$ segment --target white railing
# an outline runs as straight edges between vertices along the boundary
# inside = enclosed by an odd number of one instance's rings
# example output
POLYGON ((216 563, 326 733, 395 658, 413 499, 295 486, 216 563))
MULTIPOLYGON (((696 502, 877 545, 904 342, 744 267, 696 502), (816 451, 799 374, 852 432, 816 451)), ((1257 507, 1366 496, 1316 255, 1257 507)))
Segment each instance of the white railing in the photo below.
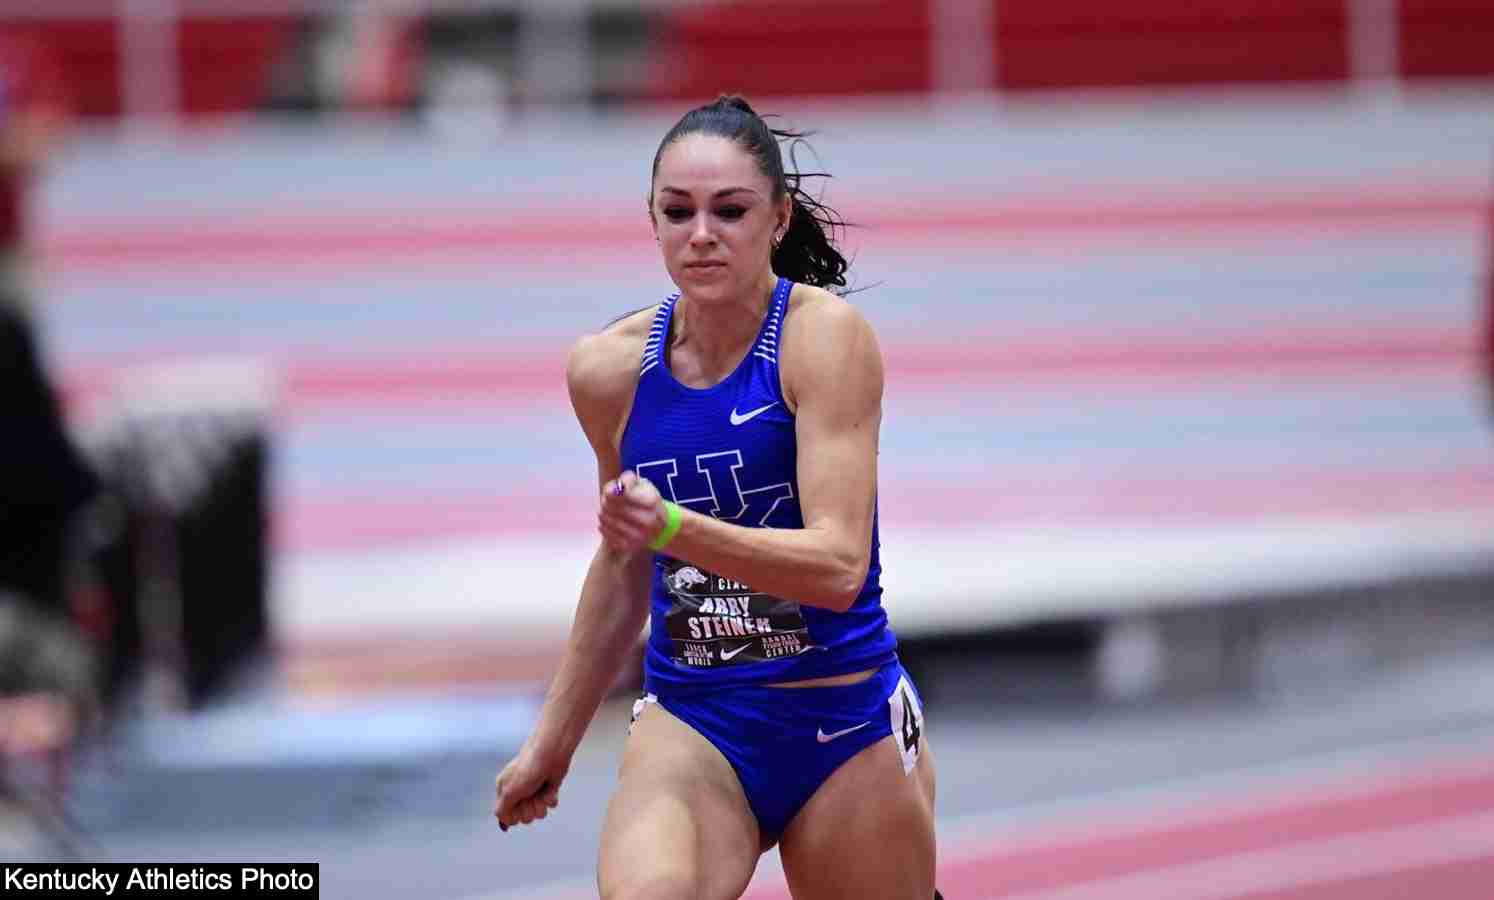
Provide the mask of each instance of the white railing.
POLYGON ((1349 24, 1350 78, 1367 96, 1393 99, 1397 93, 1400 62, 1397 10, 1399 0, 1348 0, 1349 24))

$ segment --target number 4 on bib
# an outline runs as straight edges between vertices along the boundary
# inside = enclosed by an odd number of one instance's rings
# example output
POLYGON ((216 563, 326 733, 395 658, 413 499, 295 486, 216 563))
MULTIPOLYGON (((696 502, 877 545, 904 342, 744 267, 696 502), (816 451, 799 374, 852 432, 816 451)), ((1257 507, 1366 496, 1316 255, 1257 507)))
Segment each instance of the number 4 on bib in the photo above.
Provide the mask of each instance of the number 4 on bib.
POLYGON ((917 722, 911 711, 913 702, 904 688, 902 695, 903 705, 903 720, 901 729, 903 750, 916 751, 919 745, 919 740, 921 733, 917 722))
POLYGON ((918 758, 923 727, 923 714, 918 699, 905 674, 888 698, 890 721, 893 733, 898 736, 898 743, 905 774, 911 772, 918 758))

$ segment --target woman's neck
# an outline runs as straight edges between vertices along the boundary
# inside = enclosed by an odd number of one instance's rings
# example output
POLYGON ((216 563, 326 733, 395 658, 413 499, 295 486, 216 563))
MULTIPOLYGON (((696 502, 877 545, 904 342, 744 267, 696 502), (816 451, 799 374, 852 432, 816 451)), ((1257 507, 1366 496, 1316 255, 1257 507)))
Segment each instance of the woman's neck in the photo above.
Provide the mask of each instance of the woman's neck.
POLYGON ((683 294, 675 309, 671 348, 676 351, 685 350, 702 374, 721 377, 729 374, 756 338, 772 300, 772 295, 777 285, 778 278, 769 270, 750 292, 736 300, 711 303, 692 302, 688 294, 683 294))

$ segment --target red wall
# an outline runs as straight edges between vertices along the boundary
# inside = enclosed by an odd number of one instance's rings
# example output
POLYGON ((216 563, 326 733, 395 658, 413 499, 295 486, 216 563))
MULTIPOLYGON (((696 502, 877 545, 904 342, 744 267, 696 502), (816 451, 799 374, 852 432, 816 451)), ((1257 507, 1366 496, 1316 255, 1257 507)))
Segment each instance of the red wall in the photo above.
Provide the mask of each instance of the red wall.
MULTIPOLYGON (((1242 83, 1337 82, 1351 77, 1349 0, 984 0, 993 3, 992 30, 997 68, 993 86, 1009 90, 1056 88, 1242 83)), ((659 97, 705 97, 725 88, 753 95, 794 93, 919 92, 931 87, 930 31, 927 0, 880 0, 803 3, 764 0, 728 3, 677 11, 666 20, 650 94, 659 97)), ((1399 0, 1401 71, 1407 77, 1494 76, 1494 0, 1399 0)))
POLYGON ((1409 77, 1494 76, 1494 0, 1400 0, 1400 64, 1402 75, 1409 77))
POLYGON ((253 17, 239 20, 224 18, 196 18, 182 22, 179 29, 179 62, 183 76, 180 99, 183 109, 191 116, 253 109, 263 100, 269 87, 271 71, 277 58, 288 48, 295 35, 295 22, 284 18, 253 17))
POLYGON ((741 0, 731 3, 679 10, 666 20, 654 57, 654 70, 647 93, 656 98, 710 98, 721 92, 740 92, 748 95, 845 94, 928 91, 931 86, 930 31, 927 0, 890 0, 795 2, 780 0, 741 0))
POLYGON ((111 116, 119 114, 121 102, 118 80, 118 49, 117 30, 112 20, 67 20, 61 21, 29 20, 19 24, 0 22, 0 28, 44 41, 69 80, 68 92, 76 112, 91 116, 111 116))
POLYGON ((995 23, 997 82, 1003 88, 1063 88, 1093 86, 1337 80, 1347 78, 1349 58, 1344 0, 1014 0, 999 0, 995 23))
MULTIPOLYGON (((251 109, 264 97, 273 62, 294 37, 295 21, 285 18, 254 17, 245 19, 197 19, 181 24, 178 30, 178 63, 181 71, 180 100, 184 112, 192 116, 251 109)), ((0 27, 41 37, 54 50, 69 79, 76 112, 86 116, 117 116, 122 108, 119 29, 113 19, 103 18, 95 20, 38 20, 15 23, 0 22, 0 27)))
MULTIPOLYGON (((1073 87, 1339 81, 1350 77, 1348 0, 971 0, 992 3, 996 66, 993 86, 1006 90, 1073 87)), ((639 96, 657 99, 704 99, 724 90, 750 95, 918 93, 932 88, 930 0, 734 0, 724 3, 675 9, 665 16, 652 52, 652 72, 639 96)), ((182 105, 188 116, 253 109, 264 97, 275 60, 290 47, 300 23, 289 17, 193 19, 178 27, 182 105)), ((1400 72, 1407 78, 1494 77, 1494 0, 1398 0, 1400 72)), ((0 27, 42 33, 58 52, 70 74, 79 112, 94 116, 117 116, 121 107, 118 28, 111 19, 1 22, 0 27)))

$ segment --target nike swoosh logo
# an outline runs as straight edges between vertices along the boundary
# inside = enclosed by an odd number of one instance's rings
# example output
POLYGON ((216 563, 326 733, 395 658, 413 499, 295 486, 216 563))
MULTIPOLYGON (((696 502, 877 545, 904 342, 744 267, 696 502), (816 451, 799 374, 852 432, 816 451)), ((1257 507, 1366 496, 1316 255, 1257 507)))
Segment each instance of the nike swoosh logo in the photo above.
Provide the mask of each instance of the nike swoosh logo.
POLYGON ((817 740, 821 743, 826 743, 870 725, 869 721, 855 726, 827 734, 821 729, 817 729, 817 740))
POLYGON ((777 401, 750 411, 744 414, 740 414, 733 408, 730 414, 730 423, 734 426, 740 425, 754 418, 772 407, 777 405, 777 401))
POLYGON ((721 657, 722 661, 728 661, 752 645, 749 642, 729 651, 723 648, 721 652, 721 657))

